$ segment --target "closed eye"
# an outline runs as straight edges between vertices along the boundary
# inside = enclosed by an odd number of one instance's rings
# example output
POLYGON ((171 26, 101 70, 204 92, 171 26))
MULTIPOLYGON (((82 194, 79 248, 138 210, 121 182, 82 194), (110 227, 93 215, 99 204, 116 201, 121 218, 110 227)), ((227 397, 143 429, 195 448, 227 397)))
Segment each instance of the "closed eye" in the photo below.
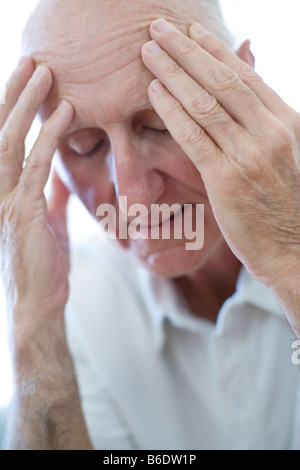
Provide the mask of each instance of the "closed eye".
POLYGON ((157 134, 164 135, 169 134, 169 133, 168 129, 160 129, 150 128, 146 128, 146 130, 150 131, 157 134))
POLYGON ((96 154, 101 149, 105 142, 105 140, 102 140, 90 151, 86 153, 78 153, 77 151, 78 155, 79 155, 84 158, 90 158, 96 154))
MULTIPOLYGON (((79 150, 73 147, 73 151, 78 155, 83 158, 91 158, 100 151, 107 141, 107 139, 102 139, 92 149, 88 152, 82 152, 79 150)), ((160 129, 148 127, 143 128, 147 132, 152 132, 150 133, 155 134, 158 136, 164 136, 169 135, 169 133, 168 129, 160 129)))

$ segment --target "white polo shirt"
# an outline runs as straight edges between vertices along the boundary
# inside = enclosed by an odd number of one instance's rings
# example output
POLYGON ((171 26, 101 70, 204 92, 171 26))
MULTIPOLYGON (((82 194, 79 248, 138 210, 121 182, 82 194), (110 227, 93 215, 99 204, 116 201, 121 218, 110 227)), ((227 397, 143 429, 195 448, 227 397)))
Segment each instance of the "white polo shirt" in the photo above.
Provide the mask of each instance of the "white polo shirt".
POLYGON ((171 450, 220 449, 300 449, 300 401, 299 368, 292 363, 292 337, 287 323, 274 297, 267 288, 253 279, 243 267, 238 281, 236 293, 222 306, 216 325, 192 315, 179 297, 171 281, 156 279, 135 263, 111 241, 103 241, 95 237, 74 250, 72 263, 71 292, 66 318, 68 337, 75 364, 84 412, 91 439, 96 449, 171 450))

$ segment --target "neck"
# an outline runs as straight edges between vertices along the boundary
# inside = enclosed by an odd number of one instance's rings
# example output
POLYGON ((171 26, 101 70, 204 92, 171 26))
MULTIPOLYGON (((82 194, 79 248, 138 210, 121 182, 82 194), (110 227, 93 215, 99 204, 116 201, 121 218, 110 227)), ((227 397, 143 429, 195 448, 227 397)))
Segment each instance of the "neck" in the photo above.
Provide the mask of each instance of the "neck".
POLYGON ((231 251, 225 242, 224 242, 217 252, 206 263, 203 267, 194 273, 175 280, 176 285, 188 303, 191 310, 195 315, 209 320, 215 323, 217 319, 219 311, 226 300, 234 294, 239 273, 241 268, 241 264, 231 251))

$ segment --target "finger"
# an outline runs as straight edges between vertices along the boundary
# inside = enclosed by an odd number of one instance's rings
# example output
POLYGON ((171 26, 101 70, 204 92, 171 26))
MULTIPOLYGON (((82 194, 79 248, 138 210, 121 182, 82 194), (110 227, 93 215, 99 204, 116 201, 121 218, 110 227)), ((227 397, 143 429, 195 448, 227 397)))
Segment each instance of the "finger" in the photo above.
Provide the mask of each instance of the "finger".
POLYGON ((55 169, 53 169, 51 174, 50 191, 48 202, 48 209, 49 213, 53 213, 56 216, 64 219, 65 217, 66 210, 70 195, 70 192, 62 182, 57 173, 55 169))
POLYGON ((234 120, 240 124, 253 135, 261 135, 265 127, 270 125, 271 115, 251 89, 241 80, 236 72, 232 71, 229 67, 218 60, 196 44, 192 39, 188 38, 176 28, 164 20, 161 19, 151 24, 150 33, 152 38, 197 82, 209 93, 215 97, 220 104, 234 120))
POLYGON ((34 71, 34 65, 33 60, 29 57, 22 57, 19 62, 15 70, 12 74, 7 83, 2 93, 2 105, 0 102, 0 129, 1 129, 15 105, 20 95, 24 89, 28 81, 32 75, 34 71))
POLYGON ((197 83, 164 51, 159 47, 155 41, 151 41, 144 46, 142 51, 144 61, 149 69, 165 86, 170 92, 182 105, 186 111, 206 132, 214 141, 224 153, 234 155, 237 149, 237 143, 245 143, 250 135, 232 119, 217 102, 216 98, 212 96, 197 83))
POLYGON ((19 191, 32 201, 39 200, 43 195, 44 188, 50 175, 51 166, 51 162, 58 145, 59 139, 71 123, 73 116, 73 108, 68 102, 63 101, 58 108, 48 120, 43 125, 38 138, 29 156, 26 161, 26 165, 21 175, 18 187, 19 191))
POLYGON ((61 247, 67 250, 69 245, 68 239, 67 222, 67 207, 70 195, 69 191, 62 182, 59 177, 55 169, 53 169, 51 176, 50 196, 49 197, 47 207, 48 205, 48 223, 52 228, 58 240, 61 247))
POLYGON ((154 109, 163 121, 165 125, 176 142, 180 145, 184 152, 192 161, 200 173, 211 171, 215 168, 215 164, 226 157, 218 147, 214 143, 206 133, 188 114, 181 105, 158 80, 154 80, 151 84, 148 91, 150 100, 154 109))
POLYGON ((39 108, 49 93, 52 83, 52 76, 50 70, 46 67, 38 67, 21 95, 5 123, 0 133, 0 171, 1 189, 11 190, 15 186, 22 171, 24 160, 25 139, 39 108))
POLYGON ((267 109, 276 115, 283 118, 291 109, 276 93, 276 92, 266 85, 261 77, 256 73, 252 67, 243 61, 224 44, 217 38, 204 29, 199 23, 192 25, 189 31, 190 37, 206 51, 217 59, 225 64, 238 74, 242 81, 251 89, 264 105, 267 109))

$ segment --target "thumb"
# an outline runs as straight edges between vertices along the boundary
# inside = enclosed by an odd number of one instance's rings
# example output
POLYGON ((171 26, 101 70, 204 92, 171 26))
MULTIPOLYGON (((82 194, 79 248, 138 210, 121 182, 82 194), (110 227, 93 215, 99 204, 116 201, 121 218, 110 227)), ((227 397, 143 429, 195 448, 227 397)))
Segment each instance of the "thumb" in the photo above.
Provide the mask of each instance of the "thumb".
POLYGON ((70 192, 62 182, 55 169, 53 169, 50 180, 50 190, 48 200, 48 210, 49 214, 61 219, 66 219, 66 211, 68 203, 70 196, 70 192))
POLYGON ((62 182, 57 173, 53 168, 50 180, 50 191, 48 199, 48 222, 51 227, 62 245, 67 245, 68 236, 67 233, 67 207, 70 196, 70 192, 62 182))

